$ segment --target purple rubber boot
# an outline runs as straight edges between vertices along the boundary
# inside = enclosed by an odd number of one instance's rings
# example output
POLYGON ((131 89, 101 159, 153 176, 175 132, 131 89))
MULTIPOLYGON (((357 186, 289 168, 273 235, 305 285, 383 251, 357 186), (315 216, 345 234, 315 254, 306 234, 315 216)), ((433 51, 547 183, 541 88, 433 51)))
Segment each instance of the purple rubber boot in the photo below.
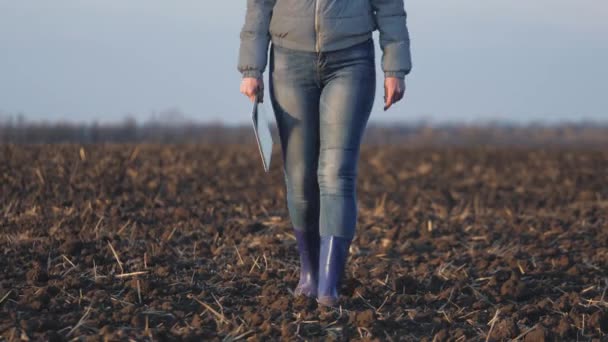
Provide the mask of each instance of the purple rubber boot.
POLYGON ((304 295, 310 297, 316 297, 317 291, 319 256, 319 250, 320 238, 319 234, 311 231, 304 231, 294 230, 300 257, 300 280, 294 292, 295 295, 304 295))
POLYGON ((321 239, 319 265, 319 281, 317 291, 317 301, 320 305, 333 307, 337 305, 339 296, 339 287, 344 271, 351 241, 351 239, 335 236, 323 236, 321 239))

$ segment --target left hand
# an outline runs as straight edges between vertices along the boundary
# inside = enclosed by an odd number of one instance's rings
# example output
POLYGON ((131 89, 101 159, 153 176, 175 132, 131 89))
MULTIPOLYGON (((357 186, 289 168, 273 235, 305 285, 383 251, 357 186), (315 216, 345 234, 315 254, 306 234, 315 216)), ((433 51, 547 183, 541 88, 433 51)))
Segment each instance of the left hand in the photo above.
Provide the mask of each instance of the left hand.
POLYGON ((406 89, 405 82, 403 78, 395 77, 386 77, 384 82, 385 90, 385 104, 384 111, 388 110, 392 105, 400 101, 403 97, 406 89))

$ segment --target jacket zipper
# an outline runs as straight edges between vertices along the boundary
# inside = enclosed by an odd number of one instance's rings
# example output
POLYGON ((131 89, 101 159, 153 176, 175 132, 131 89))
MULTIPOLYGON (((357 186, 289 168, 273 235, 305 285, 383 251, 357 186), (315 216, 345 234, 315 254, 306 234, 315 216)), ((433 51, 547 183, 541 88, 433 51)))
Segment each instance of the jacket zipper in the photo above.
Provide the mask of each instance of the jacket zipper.
POLYGON ((319 20, 318 16, 319 12, 319 4, 320 0, 315 0, 315 15, 314 19, 315 31, 316 40, 315 38, 315 49, 318 54, 320 50, 319 43, 319 20))

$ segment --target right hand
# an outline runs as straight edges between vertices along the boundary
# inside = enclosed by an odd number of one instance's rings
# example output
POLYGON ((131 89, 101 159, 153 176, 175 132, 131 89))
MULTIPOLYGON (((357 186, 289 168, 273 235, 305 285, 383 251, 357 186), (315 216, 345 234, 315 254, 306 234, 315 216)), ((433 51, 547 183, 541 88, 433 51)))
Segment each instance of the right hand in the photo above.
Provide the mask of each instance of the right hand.
POLYGON ((259 95, 259 101, 263 103, 264 91, 264 86, 262 78, 246 77, 242 79, 240 87, 240 92, 249 98, 253 102, 255 101, 256 95, 259 95))

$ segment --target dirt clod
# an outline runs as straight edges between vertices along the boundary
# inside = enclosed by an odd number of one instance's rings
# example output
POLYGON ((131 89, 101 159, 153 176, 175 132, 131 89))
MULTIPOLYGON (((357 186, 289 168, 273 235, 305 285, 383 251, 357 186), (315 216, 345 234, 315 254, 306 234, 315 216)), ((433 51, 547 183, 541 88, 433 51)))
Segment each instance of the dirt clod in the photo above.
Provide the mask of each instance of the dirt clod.
POLYGON ((547 341, 547 332, 545 328, 541 326, 537 326, 537 327, 525 335, 524 340, 524 342, 543 342, 547 341))
POLYGON ((510 339, 514 338, 518 336, 520 332, 518 326, 512 318, 507 318, 501 320, 497 322, 492 332, 491 336, 493 339, 500 340, 510 339))

